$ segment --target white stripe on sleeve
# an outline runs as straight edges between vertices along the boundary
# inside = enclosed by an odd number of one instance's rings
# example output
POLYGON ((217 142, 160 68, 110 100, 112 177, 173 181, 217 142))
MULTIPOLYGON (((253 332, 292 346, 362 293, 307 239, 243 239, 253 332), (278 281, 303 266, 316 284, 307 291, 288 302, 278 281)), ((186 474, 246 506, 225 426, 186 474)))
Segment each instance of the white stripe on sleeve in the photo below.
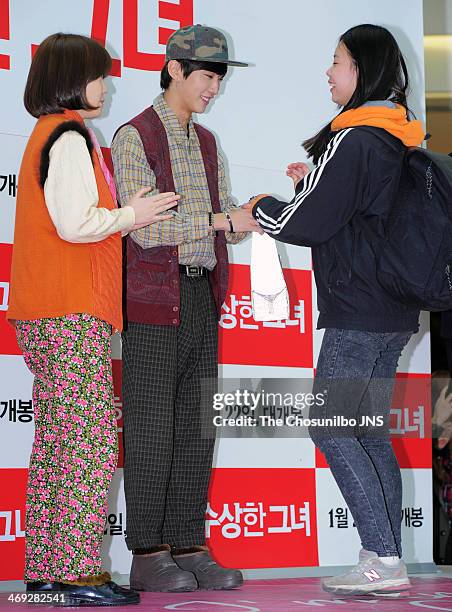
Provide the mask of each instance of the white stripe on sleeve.
POLYGON ((279 234, 291 217, 308 196, 312 194, 319 182, 325 168, 336 152, 340 144, 346 135, 352 128, 348 128, 341 131, 329 141, 327 148, 320 158, 318 164, 315 169, 308 174, 303 180, 303 187, 292 202, 287 204, 283 209, 278 218, 274 219, 265 213, 257 206, 256 216, 259 223, 266 232, 275 235, 279 234))

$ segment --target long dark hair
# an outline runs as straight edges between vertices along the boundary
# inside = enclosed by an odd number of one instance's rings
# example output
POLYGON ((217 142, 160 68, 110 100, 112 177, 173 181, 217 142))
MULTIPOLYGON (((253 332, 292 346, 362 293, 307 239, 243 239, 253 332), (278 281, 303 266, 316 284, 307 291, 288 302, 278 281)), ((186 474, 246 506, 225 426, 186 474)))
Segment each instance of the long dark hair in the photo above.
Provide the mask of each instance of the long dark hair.
MULTIPOLYGON (((349 29, 339 37, 339 42, 344 44, 357 68, 357 86, 348 103, 342 108, 341 113, 361 106, 365 103, 372 100, 389 100, 404 107, 410 113, 407 103, 407 93, 409 89, 409 78, 404 58, 394 37, 386 28, 370 24, 362 24, 349 29)), ((303 142, 303 146, 315 164, 326 148, 331 136, 331 121, 315 135, 303 142)))

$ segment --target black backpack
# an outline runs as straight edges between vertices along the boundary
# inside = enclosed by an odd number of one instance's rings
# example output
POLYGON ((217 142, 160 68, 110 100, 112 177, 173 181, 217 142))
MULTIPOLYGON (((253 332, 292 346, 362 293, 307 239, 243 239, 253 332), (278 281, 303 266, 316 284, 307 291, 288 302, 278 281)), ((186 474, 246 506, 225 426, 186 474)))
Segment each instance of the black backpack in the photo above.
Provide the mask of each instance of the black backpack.
POLYGON ((452 309, 452 157, 416 147, 404 149, 398 193, 392 205, 385 229, 385 237, 377 236, 362 220, 361 225, 373 248, 376 259, 377 279, 385 290, 394 298, 411 308, 432 311, 440 311, 452 309))

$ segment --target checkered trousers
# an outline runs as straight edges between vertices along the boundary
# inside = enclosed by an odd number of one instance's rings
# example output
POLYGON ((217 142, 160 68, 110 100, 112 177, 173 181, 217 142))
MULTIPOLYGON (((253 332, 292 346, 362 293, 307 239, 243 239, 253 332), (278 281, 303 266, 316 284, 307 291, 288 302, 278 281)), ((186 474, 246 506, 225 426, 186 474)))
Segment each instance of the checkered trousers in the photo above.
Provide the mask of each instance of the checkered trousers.
POLYGON ((178 548, 205 544, 204 522, 215 439, 206 437, 202 419, 201 397, 206 379, 216 382, 218 369, 218 325, 213 297, 206 277, 187 277, 181 273, 181 306, 179 327, 145 324, 130 322, 123 336, 124 480, 127 512, 127 545, 129 549, 141 549, 164 543, 178 548))

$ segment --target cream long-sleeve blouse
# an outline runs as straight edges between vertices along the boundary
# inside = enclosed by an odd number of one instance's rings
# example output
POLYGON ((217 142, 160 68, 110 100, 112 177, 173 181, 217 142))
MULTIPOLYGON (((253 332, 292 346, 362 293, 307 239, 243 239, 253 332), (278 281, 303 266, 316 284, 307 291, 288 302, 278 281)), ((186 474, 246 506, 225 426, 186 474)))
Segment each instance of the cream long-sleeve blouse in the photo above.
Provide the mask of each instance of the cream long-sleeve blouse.
POLYGON ((105 208, 98 208, 98 191, 93 166, 85 140, 78 132, 68 131, 61 135, 50 150, 48 176, 44 186, 45 199, 48 211, 59 236, 69 242, 84 243, 101 241, 113 233, 120 232, 124 235, 130 231, 135 223, 135 212, 130 206, 109 210, 105 208))

